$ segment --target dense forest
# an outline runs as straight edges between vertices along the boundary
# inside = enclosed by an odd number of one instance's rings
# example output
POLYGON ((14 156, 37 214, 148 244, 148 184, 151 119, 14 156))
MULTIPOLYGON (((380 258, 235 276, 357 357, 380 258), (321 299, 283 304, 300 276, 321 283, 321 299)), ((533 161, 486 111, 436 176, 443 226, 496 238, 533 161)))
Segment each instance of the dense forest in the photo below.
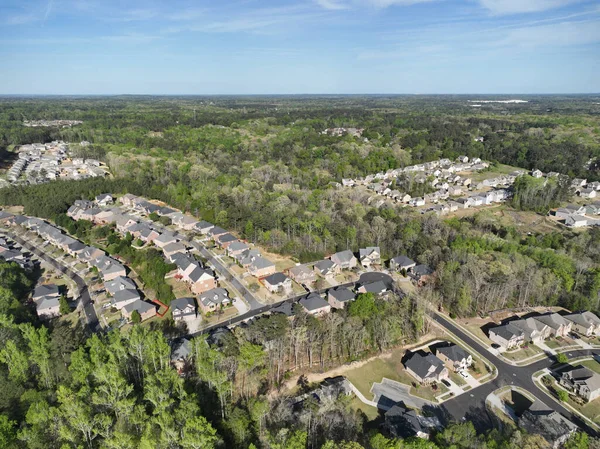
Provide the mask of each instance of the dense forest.
MULTIPOLYGON (((56 182, 0 189, 0 205, 24 205, 25 213, 54 220, 85 241, 101 232, 109 251, 137 266, 146 283, 156 282, 151 273, 169 269, 156 257, 143 257, 107 228, 95 228, 65 220, 64 214, 73 201, 106 192, 135 194, 161 200, 301 262, 314 261, 342 249, 379 245, 385 259, 402 254, 436 269, 435 281, 409 296, 396 291, 387 302, 364 294, 350 307, 319 320, 298 310, 291 321, 278 314, 261 318, 214 341, 200 336, 192 341, 193 361, 181 378, 169 363, 169 341, 184 332, 170 323, 89 337, 79 327, 62 324, 40 325, 25 300, 33 282, 15 264, 0 264, 0 381, 3 393, 0 404, 0 447, 15 448, 317 448, 338 449, 447 448, 542 448, 539 438, 510 428, 477 436, 471 423, 452 424, 429 440, 389 440, 341 397, 328 404, 308 404, 297 411, 286 396, 273 401, 273 394, 296 374, 311 369, 325 369, 416 340, 427 332, 426 303, 442 305, 456 316, 472 316, 507 307, 559 305, 572 309, 600 309, 600 230, 547 232, 518 228, 485 211, 461 218, 444 219, 406 209, 372 207, 361 192, 336 186, 342 177, 354 177, 442 157, 455 158, 460 154, 518 167, 553 171, 594 180, 600 179, 600 106, 584 97, 534 97, 526 104, 468 108, 465 97, 181 97, 50 98, 42 99, 14 98, 0 100, 0 155, 6 165, 18 144, 60 139, 75 143, 88 140, 89 146, 72 145, 77 155, 105 160, 113 174, 111 178, 56 182), (70 129, 22 127, 22 120, 71 119, 85 122, 70 129), (364 127, 363 137, 332 137, 322 131, 332 127, 364 127)), ((567 188, 559 182, 543 184, 524 177, 515 187, 512 208, 543 213, 568 200, 567 188)), ((569 443, 570 448, 598 447, 598 442, 580 434, 569 443)), ((297 393, 313 387, 299 381, 297 393)))

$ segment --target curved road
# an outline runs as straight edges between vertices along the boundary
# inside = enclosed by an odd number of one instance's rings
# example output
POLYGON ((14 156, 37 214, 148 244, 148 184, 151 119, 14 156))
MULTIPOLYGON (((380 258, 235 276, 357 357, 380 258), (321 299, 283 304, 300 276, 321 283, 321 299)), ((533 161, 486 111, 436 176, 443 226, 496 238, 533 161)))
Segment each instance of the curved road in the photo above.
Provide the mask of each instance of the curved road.
POLYGON ((23 247, 27 249, 32 253, 52 266, 57 270, 71 278, 76 284, 79 289, 80 294, 79 299, 85 314, 87 326, 91 332, 98 330, 99 324, 96 312, 92 303, 88 288, 84 280, 75 272, 70 268, 64 265, 55 259, 49 256, 37 248, 13 233, 4 231, 9 236, 23 247))
MULTIPOLYGON (((464 420, 472 421, 479 429, 488 428, 491 424, 486 408, 485 401, 488 395, 497 389, 509 385, 514 385, 522 388, 530 393, 553 409, 559 412, 590 434, 596 435, 596 431, 592 429, 575 414, 550 398, 538 388, 531 378, 533 374, 545 368, 549 368, 556 364, 556 360, 549 357, 525 366, 515 366, 507 363, 488 351, 484 346, 467 334, 454 324, 435 312, 433 319, 438 323, 476 350, 497 368, 498 374, 495 379, 463 394, 445 402, 441 406, 444 413, 459 421, 464 420)), ((574 357, 589 356, 597 355, 595 350, 577 350, 568 352, 574 357)))

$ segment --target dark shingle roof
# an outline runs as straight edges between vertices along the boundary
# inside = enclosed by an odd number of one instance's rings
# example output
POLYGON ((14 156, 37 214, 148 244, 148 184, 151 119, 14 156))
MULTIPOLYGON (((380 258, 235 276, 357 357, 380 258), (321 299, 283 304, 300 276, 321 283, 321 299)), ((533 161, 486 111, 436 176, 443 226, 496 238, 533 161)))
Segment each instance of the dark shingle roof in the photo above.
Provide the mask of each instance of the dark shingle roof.
POLYGON ((461 347, 455 344, 449 346, 438 348, 437 351, 438 353, 442 353, 452 361, 455 362, 459 362, 465 359, 469 356, 468 352, 461 347))
POLYGON ((341 302, 345 302, 350 301, 355 299, 355 294, 347 288, 343 287, 338 287, 340 288, 333 289, 328 292, 332 297, 341 302))

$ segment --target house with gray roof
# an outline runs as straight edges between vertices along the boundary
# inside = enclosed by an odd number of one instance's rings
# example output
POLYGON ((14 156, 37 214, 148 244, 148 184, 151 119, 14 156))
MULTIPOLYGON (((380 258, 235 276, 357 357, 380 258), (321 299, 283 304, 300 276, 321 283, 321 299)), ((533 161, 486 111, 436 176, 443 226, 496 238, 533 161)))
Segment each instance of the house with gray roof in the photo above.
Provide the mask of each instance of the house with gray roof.
POLYGON ((559 413, 536 401, 534 404, 519 417, 517 422, 519 427, 523 429, 528 433, 540 435, 548 444, 549 448, 557 449, 563 445, 578 428, 577 426, 559 413))
POLYGON ((214 240, 215 239, 221 235, 228 233, 228 231, 222 228, 217 226, 213 226, 208 232, 207 234, 214 240))
POLYGON ((535 344, 543 343, 544 340, 550 336, 550 328, 545 324, 539 321, 532 317, 516 320, 509 322, 513 325, 519 328, 523 331, 524 335, 524 342, 531 342, 535 344))
POLYGON ((44 284, 35 288, 32 295, 32 299, 35 301, 39 300, 45 297, 56 297, 56 298, 60 297, 59 287, 54 284, 44 284))
MULTIPOLYGON (((588 402, 593 400, 600 396, 600 374, 581 365, 578 365, 566 371, 562 372, 559 383, 563 386, 588 402)), ((598 363, 595 360, 593 363, 598 363)))
POLYGON ((390 269, 398 271, 404 270, 407 271, 412 268, 416 266, 416 262, 404 255, 400 255, 390 259, 390 269))
POLYGON ((104 283, 104 286, 108 293, 112 295, 119 291, 126 290, 136 290, 137 288, 135 282, 131 279, 124 276, 118 276, 113 279, 104 283))
POLYGON ((489 329, 489 337, 491 341, 499 345, 505 349, 511 349, 519 346, 524 343, 524 331, 510 323, 489 329))
POLYGON ((339 309, 343 309, 349 302, 355 300, 356 296, 350 289, 343 287, 337 287, 329 290, 327 294, 328 303, 333 307, 339 309))
POLYGON ((323 260, 319 261, 314 264, 314 271, 318 274, 325 278, 334 276, 338 272, 339 268, 333 261, 328 259, 323 260))
POLYGON ((176 321, 194 319, 197 317, 196 312, 196 306, 195 299, 191 297, 182 297, 171 301, 170 306, 172 313, 173 320, 176 321))
POLYGON ((191 359, 192 344, 189 339, 184 338, 180 338, 175 340, 171 342, 171 363, 177 370, 180 375, 184 372, 191 359))
POLYGON ((306 265, 298 265, 289 269, 288 272, 289 276, 295 281, 301 284, 305 284, 314 282, 316 278, 315 272, 306 265))
POLYGON ((216 245, 220 248, 225 248, 225 249, 231 244, 238 241, 237 237, 229 233, 227 233, 217 237, 215 240, 216 245))
POLYGON ((206 221, 199 221, 194 225, 194 229, 198 231, 202 234, 204 235, 208 234, 211 229, 215 227, 214 226, 213 224, 206 221))
POLYGON ((153 242, 157 247, 162 248, 163 248, 168 245, 174 243, 176 243, 178 240, 172 232, 163 232, 153 240, 153 242))
POLYGON ((456 372, 467 370, 473 363, 472 355, 460 346, 455 344, 449 344, 451 345, 436 348, 436 356, 450 369, 456 372))
POLYGON ((317 316, 325 314, 331 311, 331 307, 328 302, 323 299, 319 294, 313 292, 302 298, 297 302, 305 309, 307 313, 317 316))
POLYGON ((187 251, 186 247, 182 243, 176 242, 171 242, 173 243, 169 243, 162 247, 162 250, 165 257, 170 260, 173 255, 177 253, 183 253, 183 254, 187 253, 187 251))
POLYGON ((572 322, 566 319, 562 316, 557 313, 552 313, 544 315, 536 316, 534 319, 546 325, 550 328, 549 335, 554 336, 566 337, 571 331, 572 326, 572 322))
POLYGON ((130 321, 133 311, 137 311, 140 315, 142 321, 150 318, 156 315, 156 306, 153 304, 141 300, 137 300, 129 304, 128 304, 121 309, 122 316, 130 321))
POLYGON ((588 311, 581 312, 573 313, 564 316, 564 318, 572 323, 572 330, 580 334, 587 336, 600 335, 600 318, 592 312, 588 311))
POLYGON ((414 437, 425 439, 429 439, 431 432, 442 427, 438 418, 432 417, 427 417, 419 415, 413 410, 405 407, 400 403, 392 406, 384 415, 385 420, 384 425, 385 428, 393 438, 400 438, 402 439, 414 437))
POLYGON ((352 269, 356 267, 358 262, 352 251, 346 250, 333 254, 330 259, 341 269, 352 269))
POLYGON ((114 200, 111 194, 101 194, 95 197, 95 203, 99 206, 106 206, 112 204, 113 204, 114 200))
POLYGON ((248 268, 248 272, 252 275, 258 278, 266 276, 275 273, 276 269, 275 264, 267 259, 260 257, 256 257, 250 264, 248 268))
POLYGON ((224 306, 231 304, 228 291, 224 288, 218 287, 219 288, 214 288, 203 293, 198 296, 198 302, 200 307, 204 313, 212 312, 218 309, 219 307, 224 306))
POLYGON ((272 293, 290 293, 292 289, 292 279, 280 272, 278 272, 271 275, 264 277, 262 281, 266 288, 272 293))
POLYGON ((120 310, 127 305, 132 303, 141 299, 140 292, 136 289, 123 289, 115 292, 112 296, 111 301, 111 305, 118 310, 120 310))
POLYGON ((360 264, 365 268, 369 268, 372 265, 381 265, 381 252, 379 247, 368 247, 359 249, 360 264))
POLYGON ((387 291, 388 289, 386 285, 383 281, 374 281, 376 282, 371 282, 363 284, 357 288, 358 293, 372 293, 377 296, 381 295, 387 291))
POLYGON ((36 302, 36 309, 37 315, 41 318, 51 318, 60 315, 60 297, 45 296, 36 302))
POLYGON ((240 255, 245 251, 249 249, 249 245, 244 242, 237 240, 239 241, 234 241, 230 243, 227 247, 226 252, 229 257, 235 258, 240 255))
POLYGON ((443 380, 448 378, 449 374, 448 370, 445 366, 443 361, 431 353, 424 355, 419 352, 416 352, 404 363, 406 371, 421 383, 425 384, 429 384, 443 380))

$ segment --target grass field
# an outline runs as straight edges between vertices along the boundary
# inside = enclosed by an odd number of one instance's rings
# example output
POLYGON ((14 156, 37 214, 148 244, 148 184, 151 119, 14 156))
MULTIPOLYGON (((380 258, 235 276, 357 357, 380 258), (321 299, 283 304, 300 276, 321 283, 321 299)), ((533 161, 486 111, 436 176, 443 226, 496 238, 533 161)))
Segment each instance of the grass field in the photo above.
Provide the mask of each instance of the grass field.
POLYGON ((600 374, 600 363, 599 363, 595 360, 588 360, 584 361, 575 363, 577 365, 582 365, 587 368, 600 374))
POLYGON ((373 395, 370 390, 374 382, 381 382, 384 377, 411 386, 411 394, 431 401, 435 401, 435 397, 448 391, 446 387, 440 383, 435 391, 431 386, 420 386, 416 389, 412 384, 417 381, 403 369, 401 359, 404 354, 404 350, 398 349, 393 351, 390 357, 374 359, 359 367, 348 371, 344 374, 366 398, 371 399, 373 395))
POLYGON ((377 408, 368 405, 359 400, 356 396, 350 401, 350 407, 353 409, 362 411, 366 416, 369 421, 373 421, 379 417, 379 412, 377 408))

